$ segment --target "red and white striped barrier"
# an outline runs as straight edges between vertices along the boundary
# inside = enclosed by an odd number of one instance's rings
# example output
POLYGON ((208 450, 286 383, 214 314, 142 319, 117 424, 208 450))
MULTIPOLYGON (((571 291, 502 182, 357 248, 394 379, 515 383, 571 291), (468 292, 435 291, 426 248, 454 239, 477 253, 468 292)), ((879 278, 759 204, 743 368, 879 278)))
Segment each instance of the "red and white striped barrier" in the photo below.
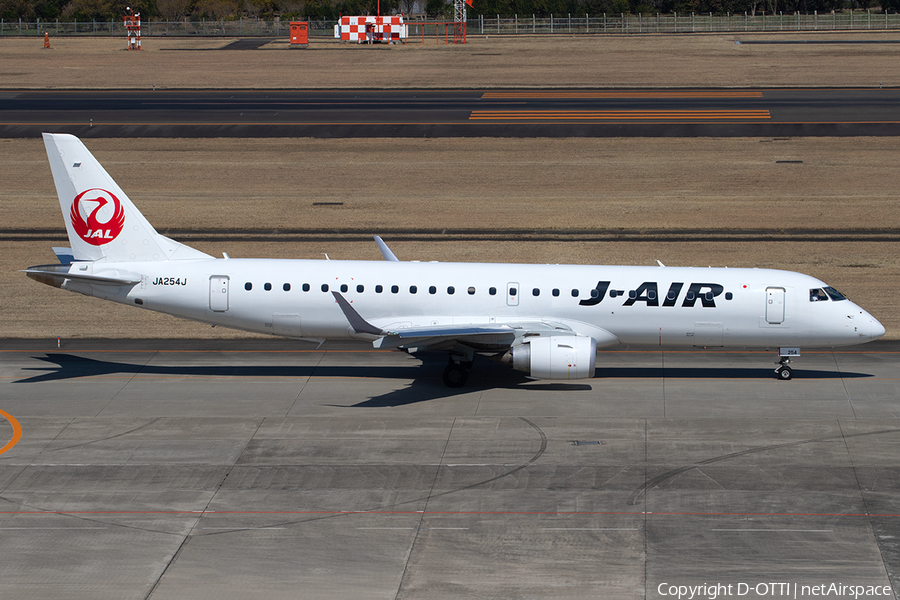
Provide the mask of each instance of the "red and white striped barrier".
POLYGON ((342 16, 339 23, 335 25, 335 33, 334 37, 343 41, 354 41, 358 43, 387 42, 396 42, 408 38, 408 25, 404 24, 402 15, 395 16, 342 16))

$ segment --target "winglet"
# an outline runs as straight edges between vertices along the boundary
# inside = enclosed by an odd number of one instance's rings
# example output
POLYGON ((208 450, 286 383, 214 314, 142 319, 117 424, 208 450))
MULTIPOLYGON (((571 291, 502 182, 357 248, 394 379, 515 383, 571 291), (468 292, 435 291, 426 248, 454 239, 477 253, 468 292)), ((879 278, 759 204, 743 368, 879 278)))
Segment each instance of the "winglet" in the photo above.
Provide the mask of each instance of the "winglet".
POLYGON ((384 331, 372 325, 363 319, 359 314, 341 294, 333 291, 332 293, 339 306, 355 332, 374 335, 385 335, 384 331))
POLYGON ((387 261, 400 261, 389 248, 380 236, 374 234, 374 238, 383 257, 387 261))

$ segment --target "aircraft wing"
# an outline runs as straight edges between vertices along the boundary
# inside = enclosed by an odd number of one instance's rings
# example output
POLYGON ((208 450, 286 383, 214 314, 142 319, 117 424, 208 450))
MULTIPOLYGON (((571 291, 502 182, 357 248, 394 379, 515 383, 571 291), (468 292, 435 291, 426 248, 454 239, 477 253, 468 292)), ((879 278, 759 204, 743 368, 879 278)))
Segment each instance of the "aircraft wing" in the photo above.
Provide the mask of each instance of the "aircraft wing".
POLYGON ((564 325, 538 321, 527 321, 508 323, 479 323, 423 326, 389 330, 382 329, 368 322, 337 292, 332 292, 338 304, 356 333, 378 336, 372 344, 377 348, 423 349, 438 350, 460 344, 482 351, 500 351, 508 349, 520 338, 543 335, 577 335, 574 331, 564 325))

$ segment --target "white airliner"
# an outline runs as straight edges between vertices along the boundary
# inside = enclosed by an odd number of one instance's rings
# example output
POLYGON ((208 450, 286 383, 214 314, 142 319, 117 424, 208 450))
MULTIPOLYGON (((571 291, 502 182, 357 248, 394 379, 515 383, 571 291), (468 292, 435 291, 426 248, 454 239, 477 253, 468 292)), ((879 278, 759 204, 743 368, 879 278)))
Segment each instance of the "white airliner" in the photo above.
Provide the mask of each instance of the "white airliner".
POLYGON ((880 338, 886 330, 875 318, 822 281, 800 273, 766 269, 688 268, 625 266, 435 263, 400 261, 376 235, 384 261, 242 259, 215 258, 158 234, 77 137, 65 134, 44 134, 44 140, 72 249, 55 248, 61 264, 34 266, 25 271, 30 278, 59 288, 215 325, 306 340, 354 339, 371 340, 376 348, 393 348, 409 352, 442 351, 450 357, 442 378, 452 388, 464 385, 475 353, 489 354, 538 379, 580 379, 594 376, 597 348, 623 344, 702 347, 779 348, 777 378, 791 379, 790 360, 804 348, 822 348, 856 344, 880 338))

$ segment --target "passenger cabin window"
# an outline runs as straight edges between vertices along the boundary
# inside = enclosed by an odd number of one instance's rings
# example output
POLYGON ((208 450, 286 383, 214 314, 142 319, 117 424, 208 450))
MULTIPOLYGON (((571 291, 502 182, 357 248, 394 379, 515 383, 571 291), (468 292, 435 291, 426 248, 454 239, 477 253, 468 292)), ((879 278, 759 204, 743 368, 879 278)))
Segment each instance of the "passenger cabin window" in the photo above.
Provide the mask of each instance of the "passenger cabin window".
POLYGON ((417 292, 417 286, 413 285, 414 286, 410 286, 409 290, 410 294, 416 294, 417 292))
POLYGON ((571 292, 572 297, 573 297, 577 298, 579 295, 579 290, 577 289, 572 289, 571 292))
POLYGON ((329 287, 328 284, 322 284, 321 287, 321 291, 323 292, 327 292, 329 291, 329 287))
POLYGON ((391 293, 397 294, 399 292, 399 288, 397 285, 393 285, 392 287, 391 285, 391 293))
POLYGON ((272 289, 272 284, 267 282, 267 283, 264 284, 264 289, 267 291, 271 291, 272 289))
POLYGON ((375 292, 379 294, 383 292, 383 286, 379 284, 375 286, 375 292))
POLYGON ((346 284, 342 284, 340 287, 340 291, 342 292, 346 292, 348 291, 348 287, 346 284))
POLYGON ((590 294, 592 298, 598 298, 600 294, 599 290, 595 288, 593 288, 592 290, 591 288, 590 294))
POLYGON ((489 290, 489 295, 493 296, 496 295, 497 291, 498 290, 494 287, 490 287, 489 290))
POLYGON ((430 286, 428 292, 429 290, 429 294, 436 294, 437 289, 436 286, 430 286))
POLYGON ((467 293, 470 295, 474 295, 476 292, 476 291, 475 287, 471 287, 471 286, 467 289, 467 293))
POLYGON ((244 289, 248 291, 252 290, 252 283, 248 282, 244 284, 244 289))
POLYGON ((283 289, 286 293, 287 292, 291 290, 291 284, 289 283, 284 283, 283 285, 283 289))
POLYGON ((509 288, 509 295, 512 296, 516 296, 517 292, 517 288, 511 287, 513 288, 509 288))
MULTIPOLYGON (((636 290, 630 290, 628 293, 629 298, 631 299, 635 299, 637 298, 637 294, 636 290)), ((592 290, 592 292, 595 291, 597 290, 592 290)))
POLYGON ((302 290, 305 292, 311 291, 310 290, 310 284, 306 283, 305 282, 302 286, 302 290))
POLYGON ((538 288, 534 288, 532 292, 535 297, 539 296, 540 294, 540 289, 538 288))
POLYGON ((828 296, 823 289, 817 288, 810 290, 809 296, 810 302, 826 301, 828 300, 828 296))
POLYGON ((364 286, 360 284, 361 285, 357 285, 356 290, 359 293, 363 293, 364 291, 364 286))
POLYGON ((450 285, 447 289, 447 293, 452 296, 455 292, 455 287, 451 286, 450 285))
POLYGON ((552 291, 552 295, 557 298, 560 294, 560 290, 558 288, 554 288, 552 291))

